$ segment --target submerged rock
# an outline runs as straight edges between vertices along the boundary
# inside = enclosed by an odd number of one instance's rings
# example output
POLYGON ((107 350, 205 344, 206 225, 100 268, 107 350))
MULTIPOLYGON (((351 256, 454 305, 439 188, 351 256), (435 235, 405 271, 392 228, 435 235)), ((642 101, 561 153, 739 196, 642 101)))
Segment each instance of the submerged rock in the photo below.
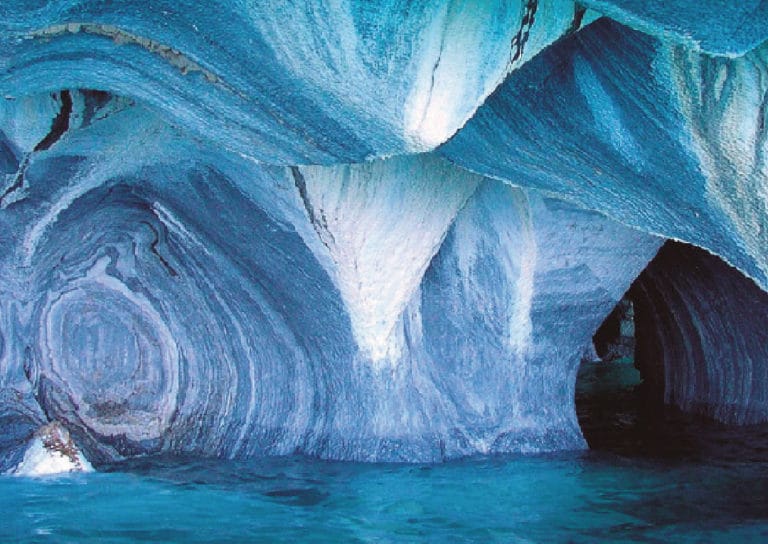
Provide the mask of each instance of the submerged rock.
POLYGON ((20 464, 9 472, 18 476, 41 476, 77 472, 93 472, 93 467, 72 439, 67 429, 60 422, 54 421, 37 430, 29 444, 20 464))

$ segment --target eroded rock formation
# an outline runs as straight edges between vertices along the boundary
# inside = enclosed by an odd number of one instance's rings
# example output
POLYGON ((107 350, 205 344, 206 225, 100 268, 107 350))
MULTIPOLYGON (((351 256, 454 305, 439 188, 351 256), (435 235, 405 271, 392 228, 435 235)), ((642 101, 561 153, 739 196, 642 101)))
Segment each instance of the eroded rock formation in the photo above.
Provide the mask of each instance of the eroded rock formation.
MULTIPOLYGON (((2 466, 17 464, 29 435, 46 421, 60 421, 95 462, 146 453, 173 452, 237 457, 298 452, 338 459, 417 461, 493 452, 553 450, 584 447, 572 404, 576 368, 596 329, 667 238, 683 239, 725 259, 764 289, 768 286, 765 231, 766 69, 764 3, 678 2, 531 0, 508 2, 362 2, 197 2, 103 3, 57 0, 0 5, 0 405, 2 466)), ((717 407, 722 399, 709 395, 702 402, 717 407)))
POLYGON ((22 460, 10 473, 17 476, 43 476, 76 472, 92 472, 93 468, 74 442, 66 429, 58 422, 54 421, 38 429, 29 443, 22 460))
POLYGON ((668 243, 633 285, 630 295, 635 302, 638 337, 637 364, 652 392, 666 403, 674 405, 687 412, 699 413, 727 423, 754 423, 768 421, 768 333, 764 325, 768 312, 768 295, 740 273, 717 258, 697 248, 677 243, 668 243))

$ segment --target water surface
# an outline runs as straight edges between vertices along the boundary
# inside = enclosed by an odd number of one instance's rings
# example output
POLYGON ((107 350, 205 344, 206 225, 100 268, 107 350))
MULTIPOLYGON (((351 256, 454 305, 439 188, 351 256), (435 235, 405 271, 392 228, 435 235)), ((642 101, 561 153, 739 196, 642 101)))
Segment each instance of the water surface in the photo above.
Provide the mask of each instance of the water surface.
POLYGON ((326 462, 297 456, 245 462, 161 457, 139 459, 102 468, 101 473, 33 479, 0 477, 0 542, 14 542, 528 542, 768 542, 768 426, 734 429, 666 411, 651 417, 636 409, 637 395, 616 371, 596 367, 602 385, 619 376, 615 386, 584 393, 590 386, 589 377, 580 379, 579 409, 587 438, 599 450, 550 455, 477 458, 436 465, 392 465, 326 462))

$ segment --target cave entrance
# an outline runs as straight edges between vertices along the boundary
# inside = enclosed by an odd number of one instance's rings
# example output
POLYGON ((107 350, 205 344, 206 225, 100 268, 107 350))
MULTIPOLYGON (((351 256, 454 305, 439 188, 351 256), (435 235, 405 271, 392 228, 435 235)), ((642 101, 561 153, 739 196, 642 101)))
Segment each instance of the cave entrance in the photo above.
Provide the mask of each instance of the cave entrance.
POLYGON ((593 345, 599 361, 604 362, 626 363, 634 361, 635 334, 634 305, 632 300, 627 293, 619 302, 614 309, 604 321, 593 337, 593 345))
POLYGON ((664 403, 665 376, 663 331, 674 328, 674 324, 662 318, 675 309, 667 306, 674 300, 667 291, 675 290, 659 280, 669 269, 686 277, 693 262, 687 246, 674 242, 668 242, 638 277, 597 330, 592 339, 592 350, 583 357, 577 376, 575 397, 577 414, 582 432, 591 450, 631 457, 657 457, 676 458, 696 456, 702 445, 695 436, 706 426, 700 420, 664 403))
POLYGON ((711 459, 721 460, 746 455, 764 456, 768 442, 768 330, 764 325, 768 320, 768 294, 739 272, 714 255, 690 245, 668 240, 594 334, 591 353, 586 354, 579 369, 576 386, 576 409, 582 431, 590 449, 628 456, 711 459))
POLYGON ((630 290, 619 302, 597 330, 592 339, 592 349, 583 358, 578 372, 576 386, 576 409, 583 434, 591 450, 621 450, 627 441, 634 442, 631 436, 638 424, 638 418, 644 404, 641 373, 635 366, 636 331, 634 302, 630 290))

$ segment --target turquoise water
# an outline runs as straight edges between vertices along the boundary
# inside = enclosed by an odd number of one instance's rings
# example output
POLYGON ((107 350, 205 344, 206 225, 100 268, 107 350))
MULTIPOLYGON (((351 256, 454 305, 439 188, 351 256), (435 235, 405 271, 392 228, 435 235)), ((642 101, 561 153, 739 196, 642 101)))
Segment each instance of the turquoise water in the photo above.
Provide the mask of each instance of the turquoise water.
POLYGON ((460 541, 541 542, 756 542, 768 540, 768 472, 764 463, 710 463, 642 461, 605 454, 568 455, 483 459, 428 466, 389 466, 323 462, 301 458, 282 458, 247 464, 203 460, 149 459, 114 468, 123 471, 33 480, 7 477, 0 479, 1 542, 255 542, 262 541, 335 542, 460 541))
MULTIPOLYGON (((101 468, 101 473, 38 479, 0 477, 0 542, 560 542, 768 542, 768 426, 733 429, 665 412, 649 417, 637 412, 631 387, 618 386, 594 392, 587 400, 580 398, 579 408, 587 438, 601 451, 473 459, 437 465, 379 465, 327 462, 299 457, 278 458, 247 462, 169 458, 147 458, 101 468)), ((599 382, 605 384, 617 376, 599 375, 599 382)), ((580 396, 591 381, 583 378, 580 396)))

